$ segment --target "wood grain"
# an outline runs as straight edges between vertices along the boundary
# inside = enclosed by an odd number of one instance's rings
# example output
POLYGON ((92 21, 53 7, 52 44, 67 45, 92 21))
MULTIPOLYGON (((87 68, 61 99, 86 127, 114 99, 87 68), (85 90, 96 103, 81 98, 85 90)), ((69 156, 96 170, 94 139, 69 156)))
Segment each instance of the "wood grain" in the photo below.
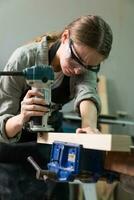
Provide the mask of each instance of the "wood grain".
POLYGON ((72 143, 84 145, 82 146, 87 149, 92 149, 108 151, 119 151, 128 152, 130 151, 131 141, 131 137, 126 135, 120 135, 102 134, 85 134, 67 133, 58 133, 51 132, 47 133, 43 133, 39 134, 37 139, 37 143, 51 144, 55 141, 58 141, 72 143))

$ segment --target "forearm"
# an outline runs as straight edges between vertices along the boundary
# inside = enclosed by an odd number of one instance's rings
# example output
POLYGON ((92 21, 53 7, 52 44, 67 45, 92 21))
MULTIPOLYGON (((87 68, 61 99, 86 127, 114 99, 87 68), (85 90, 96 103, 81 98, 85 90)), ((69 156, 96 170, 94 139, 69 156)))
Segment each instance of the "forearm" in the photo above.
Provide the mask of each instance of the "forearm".
POLYGON ((8 119, 5 125, 5 131, 8 138, 11 138, 15 136, 22 130, 23 126, 23 121, 21 115, 19 115, 21 114, 17 115, 8 119))
POLYGON ((84 128, 90 126, 92 128, 96 128, 97 126, 97 110, 95 104, 91 101, 89 100, 85 100, 81 102, 80 105, 80 111, 82 122, 82 123, 81 127, 84 128))

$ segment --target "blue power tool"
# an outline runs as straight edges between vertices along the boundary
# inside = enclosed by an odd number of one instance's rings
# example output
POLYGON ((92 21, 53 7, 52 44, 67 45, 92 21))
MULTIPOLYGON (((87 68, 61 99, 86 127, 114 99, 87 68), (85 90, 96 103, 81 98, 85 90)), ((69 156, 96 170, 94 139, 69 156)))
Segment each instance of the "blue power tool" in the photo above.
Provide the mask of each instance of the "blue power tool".
POLYGON ((35 132, 41 131, 46 132, 55 130, 48 124, 48 119, 51 115, 51 113, 56 106, 55 104, 51 102, 51 87, 54 80, 54 73, 52 67, 46 64, 47 65, 41 65, 35 66, 37 65, 27 68, 26 68, 22 71, 2 71, 0 72, 0 76, 24 76, 27 82, 27 84, 31 86, 32 90, 38 91, 42 92, 42 93, 44 96, 47 108, 49 108, 49 112, 47 113, 42 117, 33 117, 29 124, 30 124, 30 130, 34 131, 35 132))

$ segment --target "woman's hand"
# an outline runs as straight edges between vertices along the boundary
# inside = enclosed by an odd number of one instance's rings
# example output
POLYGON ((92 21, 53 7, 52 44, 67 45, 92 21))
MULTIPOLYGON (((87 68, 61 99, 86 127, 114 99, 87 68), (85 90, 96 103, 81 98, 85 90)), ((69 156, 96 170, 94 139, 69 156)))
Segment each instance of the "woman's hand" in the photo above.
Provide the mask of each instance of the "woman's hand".
POLYGON ((21 111, 20 113, 23 123, 28 122, 30 119, 30 117, 37 116, 42 116, 46 113, 48 112, 48 108, 45 107, 46 103, 45 104, 45 99, 43 98, 43 94, 38 91, 30 90, 29 89, 25 96, 22 102, 21 103, 21 111))
POLYGON ((42 94, 38 91, 29 90, 26 94, 22 102, 21 101, 21 106, 20 113, 17 115, 10 118, 6 121, 5 127, 5 131, 8 138, 10 138, 14 137, 22 130, 24 123, 25 123, 29 121, 31 117, 36 116, 42 116, 46 113, 48 112, 48 108, 45 107, 46 103, 44 98, 42 94))
POLYGON ((88 133, 91 134, 89 133, 94 134, 100 134, 101 133, 98 129, 94 128, 91 128, 89 125, 88 127, 82 128, 78 128, 76 129, 76 133, 88 133))

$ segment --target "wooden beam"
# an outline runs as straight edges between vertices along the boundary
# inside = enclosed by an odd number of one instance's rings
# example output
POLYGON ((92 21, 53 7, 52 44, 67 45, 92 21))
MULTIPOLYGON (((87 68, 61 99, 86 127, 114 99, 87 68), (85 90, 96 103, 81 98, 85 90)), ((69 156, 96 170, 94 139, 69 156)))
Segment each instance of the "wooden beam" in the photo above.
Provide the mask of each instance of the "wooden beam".
POLYGON ((51 144, 55 141, 58 141, 72 143, 79 144, 83 145, 83 148, 90 149, 102 150, 107 151, 115 151, 128 152, 130 151, 131 141, 131 137, 126 135, 120 135, 102 134, 85 134, 67 133, 58 133, 51 132, 47 133, 41 133, 39 134, 37 139, 37 143, 51 144))
POLYGON ((105 167, 104 167, 105 169, 117 172, 131 176, 134 176, 134 152, 108 152, 105 159, 105 167))
POLYGON ((108 101, 107 88, 106 77, 104 75, 100 75, 99 78, 98 87, 98 91, 102 104, 101 114, 107 115, 109 112, 108 105, 108 101))

